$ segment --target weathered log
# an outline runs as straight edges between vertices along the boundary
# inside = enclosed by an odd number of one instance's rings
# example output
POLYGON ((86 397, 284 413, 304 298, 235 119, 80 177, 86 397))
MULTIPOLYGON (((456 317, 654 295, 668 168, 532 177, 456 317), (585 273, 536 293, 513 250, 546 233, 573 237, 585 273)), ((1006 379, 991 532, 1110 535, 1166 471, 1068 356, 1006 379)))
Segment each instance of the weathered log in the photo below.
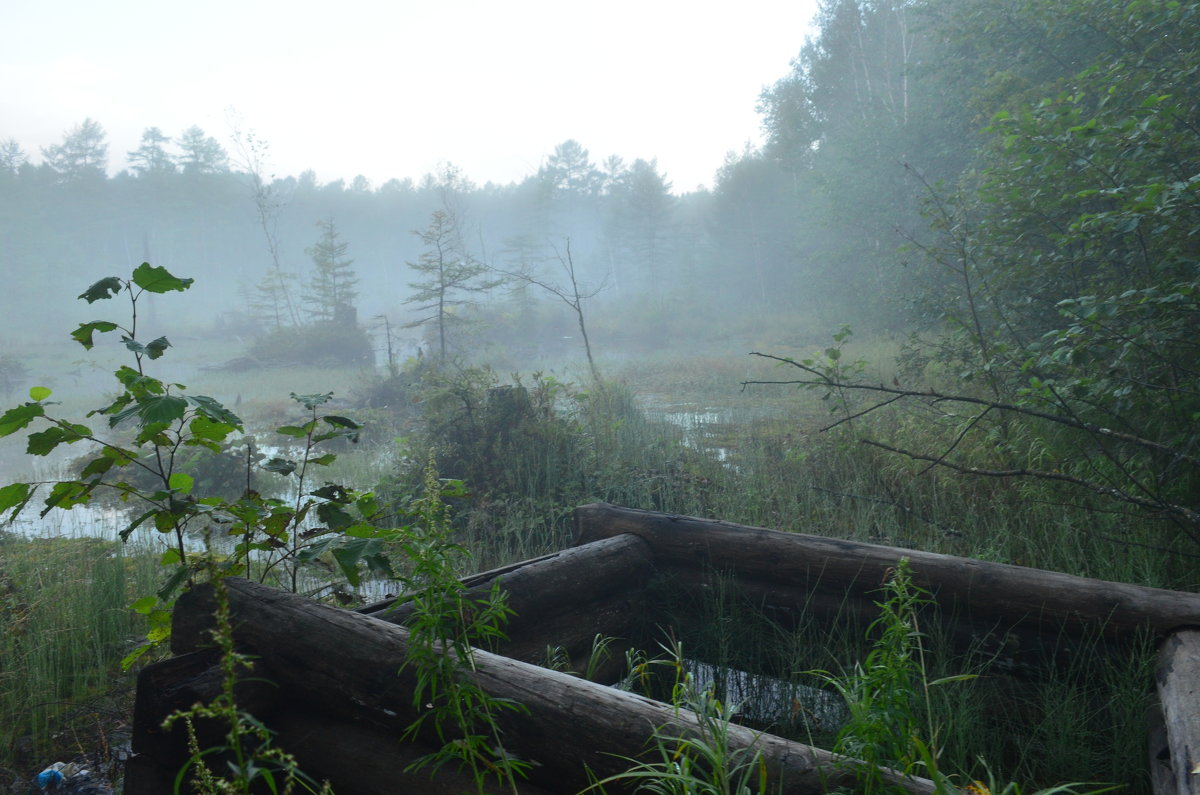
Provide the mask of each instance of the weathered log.
POLYGON ((1200 791, 1200 629, 1186 629, 1171 634, 1161 646, 1157 674, 1157 687, 1166 729, 1168 760, 1174 785, 1173 792, 1179 795, 1197 795, 1200 791))
MULTIPOLYGON (((319 709, 353 720, 369 708, 376 723, 399 730, 417 715, 411 699, 417 676, 411 668, 398 669, 397 661, 405 660, 409 635, 403 628, 242 580, 227 580, 234 639, 262 657, 279 683, 319 709)), ((527 712, 503 712, 499 718, 507 751, 538 763, 530 777, 531 783, 556 792, 576 792, 588 784, 585 768, 602 777, 622 771, 628 764, 619 758, 640 755, 658 727, 672 727, 674 731, 695 731, 696 720, 691 712, 483 651, 476 651, 471 676, 490 695, 521 703, 527 712)), ((729 737, 732 749, 753 746, 763 751, 769 776, 788 793, 817 793, 850 783, 850 774, 834 764, 829 752, 732 725, 729 737)), ((206 637, 214 606, 211 588, 202 587, 184 594, 177 603, 173 648, 190 650, 206 637)), ((915 794, 932 792, 932 782, 889 774, 899 784, 915 794)))
MULTIPOLYGON (((207 649, 149 664, 139 673, 134 707, 131 740, 132 755, 126 766, 125 792, 129 795, 155 795, 169 791, 175 775, 190 757, 183 723, 176 723, 169 729, 162 725, 164 720, 173 713, 186 710, 198 703, 209 703, 223 690, 223 675, 217 650, 207 649)), ((265 718, 274 709, 279 690, 263 677, 261 666, 252 665, 250 669, 243 670, 234 692, 239 708, 265 718)), ((202 720, 196 722, 195 727, 200 742, 206 747, 223 743, 226 727, 202 720)))
MULTIPOLYGON (((337 782, 334 791, 339 795, 395 795, 399 793, 421 793, 425 795, 458 795, 476 791, 470 774, 450 764, 442 766, 432 778, 429 767, 405 770, 434 749, 400 741, 398 733, 387 733, 362 724, 339 719, 299 708, 288 708, 272 715, 271 727, 276 733, 275 742, 303 761, 302 770, 315 780, 337 782)), ((551 791, 521 780, 518 785, 519 795, 548 795, 551 791)))
POLYGON ((930 591, 943 607, 978 622, 994 617, 1021 623, 1026 630, 1053 633, 1066 629, 1079 634, 1098 632, 1113 640, 1126 639, 1145 627, 1162 636, 1180 627, 1200 625, 1200 595, 1097 580, 1030 568, 945 555, 619 507, 606 504, 592 504, 576 508, 576 543, 588 543, 603 538, 632 532, 648 541, 660 565, 729 571, 744 580, 764 585, 779 584, 802 591, 836 590, 863 598, 877 590, 901 557, 910 560, 914 583, 930 591))
POLYGON ((1176 795, 1176 783, 1170 760, 1170 746, 1161 705, 1155 700, 1148 710, 1148 722, 1147 744, 1151 792, 1155 795, 1176 795))
MULTIPOLYGON (((497 644, 495 652, 527 662, 542 662, 548 645, 560 646, 575 660, 585 659, 597 634, 616 637, 626 636, 635 614, 641 610, 641 590, 654 572, 654 559, 646 542, 634 535, 614 537, 464 578, 467 599, 482 599, 488 595, 494 583, 498 582, 513 613, 504 630, 508 640, 497 644)), ((357 611, 392 623, 403 624, 412 613, 411 604, 389 600, 365 606, 357 611)))
MULTIPOLYGON (((989 660, 989 670, 1031 678, 1043 677, 1049 665, 1062 667, 1097 654, 1125 655, 1128 647, 1099 642, 1102 636, 1095 627, 1086 634, 1068 631, 1062 626, 1048 632, 1048 621, 1039 622, 1037 626, 975 611, 965 611, 949 605, 921 607, 919 614, 924 630, 939 628, 939 636, 958 652, 989 660)), ((851 626, 864 630, 880 616, 879 601, 883 594, 872 594, 870 598, 850 598, 845 591, 832 586, 828 588, 790 585, 777 581, 735 578, 733 593, 762 615, 785 628, 792 628, 806 621, 814 621, 818 627, 851 626)), ((721 572, 664 564, 659 587, 668 587, 673 597, 681 597, 698 604, 719 588, 730 588, 729 584, 720 584, 721 572)), ((693 617, 685 611, 664 617, 668 620, 691 621, 693 617)))

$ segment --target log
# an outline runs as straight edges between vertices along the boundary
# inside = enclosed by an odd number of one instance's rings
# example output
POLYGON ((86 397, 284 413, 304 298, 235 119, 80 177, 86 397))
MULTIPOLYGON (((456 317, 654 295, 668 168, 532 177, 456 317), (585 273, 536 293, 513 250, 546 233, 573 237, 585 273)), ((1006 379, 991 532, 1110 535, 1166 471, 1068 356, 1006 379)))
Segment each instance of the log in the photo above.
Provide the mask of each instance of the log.
MULTIPOLYGON (((407 772, 405 768, 433 750, 427 747, 401 743, 396 733, 381 732, 364 725, 297 708, 289 708, 273 715, 271 725, 276 734, 275 741, 303 761, 302 770, 317 781, 337 782, 334 791, 339 795, 394 795, 398 793, 424 793, 428 795, 459 795, 476 791, 469 773, 447 765, 438 770, 436 779, 432 779, 428 767, 407 772)), ((519 782, 519 795, 550 795, 550 791, 527 782, 519 782)))
MULTIPOLYGON (((170 791, 175 775, 189 757, 184 726, 178 722, 168 730, 161 724, 172 713, 188 709, 197 703, 209 703, 222 692, 222 672, 219 666, 219 654, 214 650, 206 649, 149 664, 139 672, 133 715, 131 739, 132 756, 126 762, 125 792, 129 795, 155 795, 170 791)), ((234 691, 240 709, 265 718, 273 711, 279 692, 264 678, 261 666, 254 665, 244 672, 234 691)), ((196 726, 197 735, 206 746, 224 742, 225 727, 200 720, 196 726)))
MULTIPOLYGON (((235 641, 261 657, 280 685, 319 709, 349 720, 360 719, 367 710, 376 724, 398 731, 416 717, 412 694, 416 679, 410 667, 398 671, 397 661, 405 659, 409 634, 401 627, 236 578, 227 581, 235 641)), ((657 727, 674 727, 675 731, 695 731, 696 719, 691 712, 483 651, 476 651, 471 676, 490 695, 522 703, 528 713, 503 713, 499 719, 507 751, 538 763, 530 777, 531 784, 556 792, 577 792, 589 784, 584 766, 601 778, 622 771, 629 765, 618 757, 635 757, 643 752, 657 727)), ((731 725, 729 735, 732 749, 754 746, 763 752, 772 787, 781 782, 785 793, 816 793, 851 784, 851 774, 834 764, 830 752, 731 725)), ((181 596, 176 606, 172 648, 190 650, 206 638, 214 607, 212 588, 204 585, 181 596)), ((913 793, 932 793, 932 782, 888 774, 892 781, 913 793)))
MULTIPOLYGON (((1063 627, 1045 632, 1047 622, 1039 622, 1038 627, 994 616, 964 615, 960 609, 921 608, 918 615, 925 629, 940 628, 941 635, 957 652, 976 655, 988 660, 990 670, 1030 678, 1042 678, 1049 666, 1065 667, 1073 661, 1100 653, 1118 655, 1126 652, 1100 641, 1099 632, 1093 631, 1088 635, 1066 632, 1063 627)), ((880 616, 877 593, 870 598, 849 598, 844 590, 803 587, 773 581, 738 579, 735 584, 737 596, 783 628, 793 628, 802 620, 814 620, 817 626, 855 626, 863 631, 880 616)), ((700 602, 719 587, 720 572, 665 565, 662 583, 675 594, 700 602)), ((669 616, 676 621, 694 620, 688 614, 669 616)))
POLYGON ((660 566, 730 571, 741 579, 765 587, 782 585, 802 591, 838 591, 859 598, 878 598, 877 591, 901 557, 910 560, 914 583, 931 592, 943 609, 985 624, 998 617, 1030 631, 1096 633, 1117 641, 1133 637, 1139 629, 1148 627, 1161 637, 1181 627, 1200 625, 1200 595, 1098 580, 1013 565, 797 533, 791 533, 698 518, 652 512, 593 503, 575 509, 576 543, 589 543, 602 538, 631 533, 648 541, 660 566))
POLYGON ((1167 738, 1167 763, 1170 769, 1176 795, 1200 795, 1200 629, 1186 629, 1171 634, 1161 646, 1156 681, 1167 738))
MULTIPOLYGON (((513 614, 504 630, 509 639, 492 650, 513 658, 535 663, 543 661, 547 645, 562 646, 574 660, 586 659, 597 633, 612 637, 625 637, 642 606, 641 592, 654 572, 654 557, 645 541, 635 535, 615 536, 521 563, 463 578, 468 599, 486 599, 494 583, 499 583, 513 614)), ((412 613, 411 605, 388 600, 361 607, 357 611, 393 623, 403 624, 412 613)))

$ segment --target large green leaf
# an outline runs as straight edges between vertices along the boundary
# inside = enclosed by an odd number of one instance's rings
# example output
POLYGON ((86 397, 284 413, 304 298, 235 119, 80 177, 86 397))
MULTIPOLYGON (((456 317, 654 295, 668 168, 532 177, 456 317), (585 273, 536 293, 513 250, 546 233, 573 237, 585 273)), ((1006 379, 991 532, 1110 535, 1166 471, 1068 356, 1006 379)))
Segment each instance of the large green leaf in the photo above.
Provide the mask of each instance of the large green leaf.
POLYGON ((16 516, 25 506, 33 495, 34 490, 30 483, 14 483, 0 489, 0 515, 12 508, 12 517, 16 516))
POLYGON ((145 424, 169 423, 181 419, 186 411, 188 403, 186 399, 171 395, 162 395, 147 398, 138 402, 137 412, 145 424))
POLYGON ((242 421, 237 415, 225 407, 217 400, 208 396, 196 395, 186 397, 187 402, 196 408, 198 413, 215 423, 224 424, 238 430, 242 430, 242 421))
POLYGON ((129 337, 123 337, 123 341, 127 349, 138 354, 145 354, 152 360, 161 357, 170 344, 165 336, 156 339, 147 344, 143 344, 129 337))
POLYGON ((145 290, 154 293, 164 293, 170 291, 183 291, 189 288, 195 279, 190 278, 179 278, 172 275, 164 268, 157 266, 152 266, 148 263, 143 263, 134 270, 132 278, 133 283, 145 290))
POLYGON ((33 419, 44 416, 44 408, 38 403, 27 403, 20 406, 10 409, 0 416, 0 437, 7 436, 28 426, 33 419))
POLYGON ((94 321, 87 323, 82 323, 75 331, 71 332, 71 337, 80 343, 86 349, 90 349, 94 346, 93 335, 96 332, 108 332, 118 329, 118 324, 107 321, 94 321))
POLYGON ((88 503, 95 484, 78 481, 61 481, 53 485, 50 495, 44 501, 45 506, 39 515, 44 518, 52 509, 57 507, 69 510, 76 505, 88 503))
POLYGON ((69 444, 87 437, 90 433, 90 429, 81 425, 67 425, 65 426, 53 426, 42 431, 30 434, 28 438, 26 452, 31 455, 47 455, 59 445, 65 443, 69 444))
POLYGON ((126 283, 121 279, 114 276, 102 279, 93 284, 83 293, 78 296, 79 299, 84 299, 90 304, 97 300, 108 299, 120 293, 126 283))

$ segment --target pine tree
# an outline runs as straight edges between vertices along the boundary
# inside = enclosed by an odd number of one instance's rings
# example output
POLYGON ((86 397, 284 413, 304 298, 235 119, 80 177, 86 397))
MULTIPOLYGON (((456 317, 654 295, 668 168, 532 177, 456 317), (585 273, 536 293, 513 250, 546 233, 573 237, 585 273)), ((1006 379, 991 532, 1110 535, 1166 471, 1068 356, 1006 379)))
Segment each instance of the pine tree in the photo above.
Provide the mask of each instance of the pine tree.
POLYGON ((445 210, 438 210, 433 213, 429 226, 423 231, 413 231, 426 247, 417 262, 407 264, 425 279, 409 284, 416 292, 406 300, 405 304, 418 304, 417 311, 427 314, 409 323, 406 327, 417 327, 431 322, 437 325, 440 358, 445 360, 447 348, 447 328, 454 320, 453 307, 472 304, 469 295, 492 289, 498 282, 484 279, 489 269, 465 251, 455 217, 445 210))
POLYGON ((358 296, 356 286, 359 280, 352 266, 354 261, 346 257, 348 243, 340 241, 335 221, 331 218, 316 224, 322 230, 320 238, 314 246, 306 249, 306 254, 313 259, 314 271, 303 300, 310 309, 310 317, 317 322, 330 322, 340 325, 351 326, 356 323, 356 308, 354 303, 358 296))

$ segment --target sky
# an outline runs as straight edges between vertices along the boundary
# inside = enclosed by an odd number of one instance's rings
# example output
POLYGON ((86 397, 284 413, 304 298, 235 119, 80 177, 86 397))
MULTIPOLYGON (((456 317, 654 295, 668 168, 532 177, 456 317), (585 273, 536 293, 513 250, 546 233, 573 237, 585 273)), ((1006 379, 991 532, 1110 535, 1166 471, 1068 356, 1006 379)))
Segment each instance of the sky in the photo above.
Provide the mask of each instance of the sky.
POLYGON ((15 139, 34 162, 41 162, 41 148, 61 141, 65 132, 90 117, 108 132, 110 172, 122 169, 146 127, 157 126, 169 137, 197 124, 233 153, 232 134, 236 129, 267 142, 270 171, 284 177, 312 168, 321 184, 364 174, 376 188, 390 178, 418 178, 450 162, 477 184, 516 182, 535 172, 557 145, 570 138, 585 146, 596 165, 612 154, 630 160, 655 158, 677 193, 709 185, 728 153, 761 143, 761 118, 754 109, 761 91, 786 75, 809 34, 819 0, 606 0, 390 0, 181 2, 177 0, 0 0, 0 140, 15 139))

